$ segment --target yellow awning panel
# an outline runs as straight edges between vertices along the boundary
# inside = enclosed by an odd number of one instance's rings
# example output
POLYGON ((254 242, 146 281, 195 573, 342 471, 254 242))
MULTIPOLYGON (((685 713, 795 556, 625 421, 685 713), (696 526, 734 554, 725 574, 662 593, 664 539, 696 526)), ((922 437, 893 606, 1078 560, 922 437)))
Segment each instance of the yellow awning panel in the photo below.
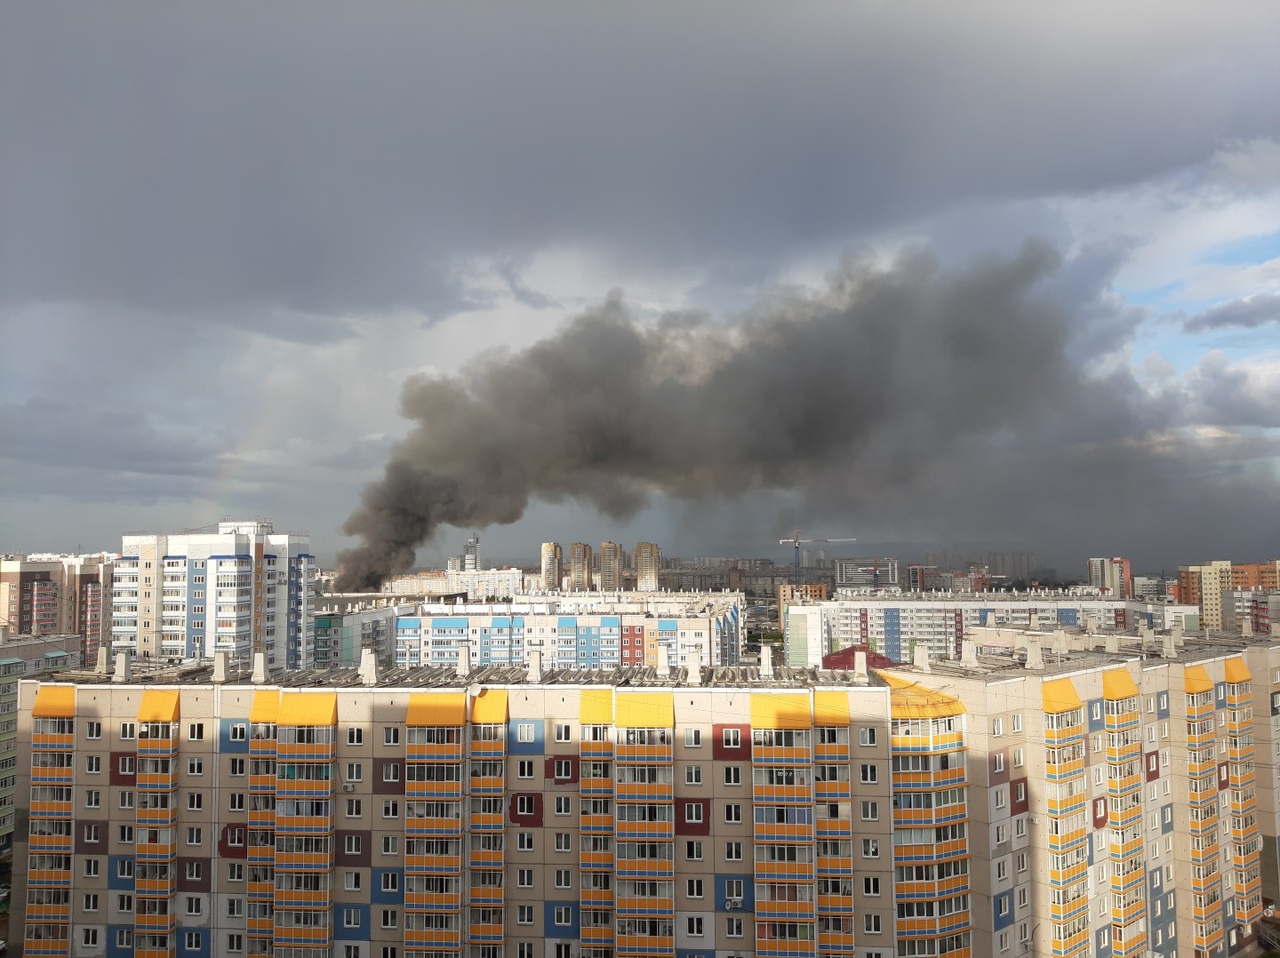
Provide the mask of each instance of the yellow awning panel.
POLYGON ((611 688, 603 689, 584 689, 581 694, 580 705, 580 722, 584 725, 610 725, 613 721, 613 693, 611 688))
POLYGON ((1199 694, 1213 690, 1214 684, 1204 665, 1189 665, 1184 668, 1184 690, 1186 694, 1199 694))
POLYGON ((504 689, 484 689, 472 701, 472 708, 471 721, 478 724, 506 724, 508 719, 508 691, 504 689))
POLYGON ((964 714, 967 710, 960 700, 944 693, 921 685, 918 681, 905 679, 885 672, 876 671, 876 675, 891 689, 891 714, 894 719, 941 718, 964 714))
POLYGON ((674 693, 625 693, 619 692, 616 698, 616 725, 621 728, 674 728, 674 693))
POLYGON ((335 726, 337 722, 337 694, 332 692, 284 692, 281 696, 277 726, 335 726))
POLYGON ((178 721, 180 694, 177 690, 145 689, 137 717, 137 722, 148 723, 172 723, 178 721))
POLYGON ((848 726, 850 722, 850 713, 848 692, 843 691, 814 691, 814 724, 818 726, 848 726))
POLYGON ((812 727, 809 697, 807 693, 782 693, 776 694, 754 693, 751 696, 751 725, 753 729, 807 729, 812 727))
POLYGON ((1043 711, 1048 714, 1059 714, 1082 708, 1083 703, 1069 678, 1062 678, 1042 682, 1042 693, 1043 711))
POLYGON ((32 713, 33 718, 74 718, 76 699, 74 686, 43 684, 39 687, 32 713))
POLYGON ((1139 691, 1132 677, 1127 669, 1119 668, 1103 672, 1103 698, 1112 701, 1125 699, 1139 696, 1139 691))
POLYGON ((462 726, 466 724, 466 692, 442 692, 440 693, 414 693, 410 695, 405 721, 407 726, 417 727, 462 726))
POLYGON ((1227 660, 1224 664, 1226 682, 1234 684, 1247 683, 1252 682, 1252 676, 1246 665, 1241 658, 1238 657, 1227 660))
POLYGON ((251 704, 249 720, 254 724, 276 724, 280 709, 280 693, 277 689, 270 690, 259 690, 254 692, 251 704))

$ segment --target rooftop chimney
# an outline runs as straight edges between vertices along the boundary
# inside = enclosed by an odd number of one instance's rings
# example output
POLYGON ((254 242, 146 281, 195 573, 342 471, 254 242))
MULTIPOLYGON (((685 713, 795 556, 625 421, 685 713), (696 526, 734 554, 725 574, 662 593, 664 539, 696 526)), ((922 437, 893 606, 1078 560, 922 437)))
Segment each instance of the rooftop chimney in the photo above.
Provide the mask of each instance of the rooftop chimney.
POLYGON ((916 668, 925 673, 931 673, 930 652, 927 644, 922 643, 916 646, 913 653, 913 663, 916 668))
POLYGON ((668 647, 664 644, 659 644, 657 648, 657 673, 659 677, 667 677, 670 673, 670 661, 668 647))
POLYGON ((1170 659, 1176 658, 1177 652, 1175 638, 1172 632, 1162 636, 1162 649, 1161 654, 1163 658, 1170 659))
POLYGON ((701 660, 702 644, 694 644, 686 657, 686 666, 687 672, 686 681, 689 686, 700 686, 702 682, 701 669, 702 665, 701 660))
POLYGON ((974 637, 970 635, 964 635, 962 638, 961 653, 961 664, 972 665, 977 665, 977 650, 978 644, 974 637))
POLYGON ((258 651, 253 654, 253 666, 251 682, 259 685, 267 683, 268 679, 267 661, 265 651, 258 651))
POLYGON ((856 678, 864 682, 869 679, 868 660, 867 652, 863 650, 856 650, 854 657, 854 673, 856 678))
POLYGON ((1120 650, 1119 647, 1119 637, 1116 633, 1112 632, 1105 635, 1105 646, 1107 654, 1118 654, 1120 650))
POLYGON ((112 677, 112 682, 122 684, 127 683, 131 681, 131 668, 130 653, 127 651, 120 651, 116 657, 115 671, 112 677))
POLYGON ((542 650, 539 648, 530 648, 526 650, 527 666, 527 678, 530 683, 541 683, 543 678, 542 661, 542 650))
POLYGON ((770 680, 774 678, 773 647, 770 645, 762 643, 760 653, 760 673, 761 679, 770 680))
POLYGON ((472 671, 471 660, 471 651, 469 642, 462 642, 459 647, 456 668, 456 676, 463 678, 469 677, 472 671))
POLYGON ((219 650, 214 653, 213 670, 211 681, 215 684, 222 684, 226 682, 227 678, 227 667, 228 653, 224 650, 219 650))
POLYGON ((1039 635, 1027 635, 1027 643, 1025 668, 1029 670, 1039 671, 1043 671, 1045 666, 1042 651, 1041 640, 1039 635))
POLYGON ((1037 610, 1030 610, 1029 612, 1028 631, 1038 631, 1040 626, 1039 618, 1039 614, 1037 610))
POLYGON ((370 646, 364 646, 361 650, 361 656, 358 669, 358 674, 364 686, 377 686, 379 682, 379 669, 376 649, 370 646))
POLYGON ((109 659, 109 648, 104 645, 100 645, 97 651, 97 657, 95 667, 95 672, 99 675, 105 676, 110 674, 109 659))

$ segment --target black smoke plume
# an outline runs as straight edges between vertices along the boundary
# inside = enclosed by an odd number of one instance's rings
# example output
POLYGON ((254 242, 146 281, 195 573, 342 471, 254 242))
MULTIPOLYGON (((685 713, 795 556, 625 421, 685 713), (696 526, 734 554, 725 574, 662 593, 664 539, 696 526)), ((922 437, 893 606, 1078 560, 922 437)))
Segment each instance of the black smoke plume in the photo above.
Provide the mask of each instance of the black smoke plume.
POLYGON ((1099 547, 1088 534, 1109 535, 1134 522, 1133 505, 1170 510, 1148 525, 1194 514, 1208 492, 1228 493, 1221 501, 1255 509, 1275 503, 1275 484, 1235 475, 1214 487, 1212 450, 1175 441, 1176 403, 1156 404, 1127 371, 1090 378, 1070 352, 1098 326, 1100 279, 1082 293, 1054 249, 1033 241, 1012 257, 991 258, 962 271, 944 271, 927 253, 909 252, 888 268, 849 261, 820 293, 773 298, 733 325, 679 313, 649 324, 635 320, 618 294, 517 355, 488 357, 460 376, 416 377, 405 384, 401 408, 415 425, 343 528, 364 543, 340 556, 342 589, 365 589, 412 567, 416 551, 442 524, 471 528, 520 520, 531 499, 584 501, 610 517, 626 520, 658 493, 687 501, 728 499, 758 490, 790 490, 818 508, 933 516, 956 533, 1082 536, 1080 548, 1099 547))

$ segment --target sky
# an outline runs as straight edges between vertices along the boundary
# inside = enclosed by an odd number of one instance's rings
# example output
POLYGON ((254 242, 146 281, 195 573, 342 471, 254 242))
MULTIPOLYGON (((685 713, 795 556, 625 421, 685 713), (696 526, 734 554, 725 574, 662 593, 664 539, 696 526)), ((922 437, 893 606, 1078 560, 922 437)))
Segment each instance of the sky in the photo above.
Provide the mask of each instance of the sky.
POLYGON ((633 4, 89 5, 14 2, 0 6, 0 552, 118 550, 122 533, 204 527, 222 517, 270 516, 279 528, 307 532, 321 561, 376 556, 370 576, 457 553, 476 528, 484 558, 533 561, 539 541, 657 541, 670 555, 786 555, 780 536, 858 537, 850 553, 964 547, 1027 550, 1070 573, 1092 555, 1123 555, 1148 572, 1215 558, 1256 561, 1280 555, 1280 64, 1280 8, 1273 4, 633 4))

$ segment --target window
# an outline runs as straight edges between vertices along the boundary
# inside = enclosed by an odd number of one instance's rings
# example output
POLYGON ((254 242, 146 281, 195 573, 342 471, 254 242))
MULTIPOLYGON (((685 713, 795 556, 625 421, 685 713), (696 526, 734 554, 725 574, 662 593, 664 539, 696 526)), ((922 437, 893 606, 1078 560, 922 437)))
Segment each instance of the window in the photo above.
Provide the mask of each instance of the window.
POLYGON ((724 784, 727 786, 737 786, 741 785, 741 767, 736 765, 725 766, 723 772, 724 784))
POLYGON ((571 845, 571 837, 570 833, 558 833, 555 834, 555 852, 568 852, 572 850, 571 845))
POLYGON ((1028 855, 1024 852, 1018 854, 1016 857, 1016 867, 1018 872, 1021 873, 1026 872, 1028 868, 1028 855))
POLYGON ((567 759, 555 759, 553 768, 554 778, 558 781, 565 781, 572 780, 573 776, 573 762, 567 759))
POLYGON ((1023 718, 1021 713, 1015 713, 1012 717, 1012 731, 1016 733, 1022 731, 1023 727, 1023 718))
POLYGON ((518 951, 517 958, 534 958, 534 946, 532 942, 520 942, 518 945, 518 951))
POLYGON ((184 946, 186 950, 193 951, 198 951, 201 947, 202 936, 200 932, 196 931, 187 931, 184 936, 184 946))
POLYGON ((391 762, 383 766, 383 782, 400 782, 400 766, 398 762, 391 762))
POLYGON ((1005 758, 1003 752, 997 752, 992 755, 993 761, 993 773, 1002 773, 1005 768, 1005 758))
POLYGON ((861 817, 862 821, 878 821, 878 802, 872 801, 861 801, 861 817))
POLYGON ((864 915, 864 931, 869 934, 880 934, 882 930, 881 927, 881 915, 868 913, 864 915))
POLYGON ((741 729, 724 729, 722 733, 722 740, 724 748, 732 748, 736 749, 741 747, 741 729))
POLYGON ((102 726, 100 721, 87 721, 85 724, 85 736, 89 739, 102 739, 102 726))
POLYGON ((1013 750, 1013 768, 1021 768, 1025 765, 1024 754, 1024 750, 1022 747, 1018 747, 1013 750))
POLYGON ((535 815, 535 796, 526 794, 524 795, 518 795, 516 799, 516 814, 524 816, 535 815))
POLYGON ((1007 803, 1007 791, 1002 787, 995 789, 994 797, 995 807, 997 809, 1002 809, 1006 807, 1007 803))
POLYGON ((245 811, 246 807, 245 794, 237 792, 229 793, 229 811, 245 811))
POLYGON ((997 844, 1002 844, 1008 840, 1008 832, 1007 825, 1003 824, 998 824, 996 827, 996 831, 995 840, 997 844))
POLYGON ((194 861, 188 861, 186 864, 186 878, 190 881, 198 881, 202 879, 202 862, 194 861))
POLYGON ((859 744, 862 746, 873 746, 877 743, 876 731, 875 727, 859 727, 859 744))
POLYGON ((685 746, 691 748, 701 747, 701 729, 695 728, 685 728, 685 746))
POLYGON ((84 895, 83 906, 83 910, 87 912, 97 912, 99 905, 99 895, 94 893, 84 895))
POLYGON ((383 892, 394 892, 399 890, 399 872, 383 872, 381 878, 381 888, 383 892))
POLYGON ((1002 881, 1008 877, 1008 863, 1007 859, 1001 859, 996 862, 996 879, 1002 881))
POLYGON ((101 756, 92 755, 86 757, 86 773, 91 774, 99 774, 101 771, 101 756))
POLYGON ((517 905, 517 924, 526 925, 532 925, 534 922, 534 909, 532 905, 517 905))
POLYGON ((395 835, 384 835, 382 838, 382 855, 397 855, 399 852, 399 837, 395 835))
POLYGON ((862 764, 860 767, 860 781, 864 784, 874 784, 878 782, 878 766, 874 764, 862 764))
POLYGON ((535 732, 533 723, 517 723, 517 742, 522 743, 531 743, 535 741, 535 732))
POLYGON ((85 807, 92 809, 100 808, 101 804, 101 790, 91 789, 85 791, 85 807))
POLYGON ((700 765, 687 765, 685 771, 686 785, 702 785, 702 770, 700 765))
POLYGON ((123 913, 132 913, 134 909, 134 900, 132 894, 118 894, 117 899, 117 910, 123 913))
POLYGON ((123 740, 131 740, 136 739, 136 723, 132 722, 125 722, 120 724, 120 733, 119 737, 123 740))
POLYGON ((735 803, 728 803, 725 807, 725 823, 742 823, 742 808, 741 804, 735 803))
POLYGON ((188 739, 192 741, 200 741, 204 739, 204 723, 190 723, 189 728, 188 739))
POLYGON ((726 920, 726 936, 732 938, 740 938, 744 936, 744 922, 742 918, 738 917, 728 917, 726 920))
POLYGON ((391 909, 383 909, 381 913, 381 927, 384 929, 396 929, 398 926, 398 911, 391 909))
POLYGON ((100 871, 100 861, 96 858, 86 858, 84 861, 83 875, 87 878, 95 878, 99 877, 100 871))
POLYGON ((704 935, 704 921, 703 916, 686 916, 686 931, 689 936, 694 937, 700 937, 704 935))
POLYGON ((384 800, 384 804, 382 816, 385 819, 397 819, 399 816, 399 804, 398 800, 384 800))
POLYGON ((863 839, 861 847, 862 857, 866 859, 879 859, 879 839, 863 839))
POLYGON ((227 917, 242 917, 244 914, 244 899, 239 897, 230 897, 226 899, 227 909, 227 917))
POLYGON ((351 818, 359 818, 362 814, 362 799, 346 799, 346 817, 351 818))
POLYGON ((877 897, 881 895, 880 884, 880 878, 877 876, 864 876, 864 896, 877 897))
POLYGON ((344 871, 344 890, 351 891, 359 891, 361 886, 360 873, 356 871, 344 871))
POLYGON ((526 888, 533 888, 533 870, 521 868, 517 873, 517 887, 526 888))
POLYGON ((227 869, 227 880, 231 882, 240 882, 244 881, 244 864, 237 862, 229 862, 227 869))
POLYGON ((118 839, 121 844, 132 844, 134 841, 134 826, 130 825, 121 825, 118 829, 118 839))
POLYGON ((685 859, 689 861, 699 861, 703 860, 703 842, 696 840, 687 840, 685 844, 685 859))
POLYGON ((517 851, 530 852, 534 851, 534 838, 532 832, 526 832, 522 831, 517 833, 517 851))
POLYGON ((195 896, 187 896, 185 900, 185 913, 189 916, 198 916, 202 914, 202 904, 201 899, 195 896))
POLYGON ((199 792, 189 792, 188 797, 187 806, 189 811, 198 811, 203 809, 203 793, 199 792))
POLYGON ((362 777, 363 768, 362 763, 347 763, 346 768, 346 778, 348 782, 356 783, 362 781, 362 777))
POLYGON ((359 928, 361 924, 359 908, 343 908, 343 925, 347 928, 359 928))
POLYGON ((229 739, 232 741, 245 741, 247 737, 247 723, 232 723, 229 730, 229 739))
POLYGON ((362 836, 358 835, 347 835, 345 838, 345 852, 349 855, 357 855, 361 853, 362 849, 362 836))
POLYGON ((118 793, 118 807, 121 809, 133 809, 135 806, 135 799, 133 790, 123 790, 118 793))
POLYGON ((398 726, 387 726, 383 728, 384 734, 384 746, 398 746, 400 743, 400 730, 398 726))
POLYGON ((243 758, 232 758, 230 761, 229 772, 232 777, 243 777, 246 773, 246 760, 243 758))
POLYGON ((133 944, 133 934, 132 929, 118 929, 116 935, 116 941, 117 947, 124 948, 132 948, 133 944))
POLYGON ((189 827, 187 831, 186 845, 195 846, 202 844, 202 829, 199 827, 189 827))
POLYGON ((128 859, 120 859, 117 863, 117 877, 124 879, 131 879, 134 875, 134 860, 130 858, 128 859))
POLYGON ((351 727, 347 729, 347 742, 348 746, 363 746, 363 728, 357 727, 351 727))
POLYGON ((98 945, 98 929, 93 927, 89 927, 82 929, 82 945, 93 947, 98 945))
POLYGON ((556 869, 554 878, 555 882, 555 888, 560 889, 566 889, 571 887, 571 869, 556 869))
POLYGON ((524 779, 532 779, 534 776, 534 762, 531 760, 522 760, 517 761, 517 778, 524 779))
POLYGON ((100 839, 99 825, 95 824, 86 824, 83 828, 83 841, 86 843, 98 843, 100 839))
POLYGON ((1014 819, 1014 829, 1015 837, 1025 837, 1026 833, 1026 819, 1021 816, 1014 819))
POLYGON ((700 899, 704 897, 704 885, 702 879, 687 879, 686 886, 686 897, 693 899, 700 899))
POLYGON ((554 740, 558 743, 567 743, 571 741, 571 724, 556 723, 554 726, 554 740))
POLYGON ((135 774, 136 762, 135 756, 130 756, 126 755, 119 758, 118 767, 120 774, 125 775, 131 775, 135 774))
POLYGON ((553 918, 555 926, 568 926, 572 924, 572 909, 568 906, 555 906, 553 914, 553 918))
POLYGON ((743 861, 743 844, 739 841, 731 841, 725 843, 725 861, 743 861))
POLYGON ((685 803, 685 822, 691 824, 699 824, 703 822, 704 808, 700 802, 694 802, 690 803, 685 803))
POLYGON ((567 816, 572 814, 572 796, 560 795, 555 796, 554 814, 558 816, 567 816))

